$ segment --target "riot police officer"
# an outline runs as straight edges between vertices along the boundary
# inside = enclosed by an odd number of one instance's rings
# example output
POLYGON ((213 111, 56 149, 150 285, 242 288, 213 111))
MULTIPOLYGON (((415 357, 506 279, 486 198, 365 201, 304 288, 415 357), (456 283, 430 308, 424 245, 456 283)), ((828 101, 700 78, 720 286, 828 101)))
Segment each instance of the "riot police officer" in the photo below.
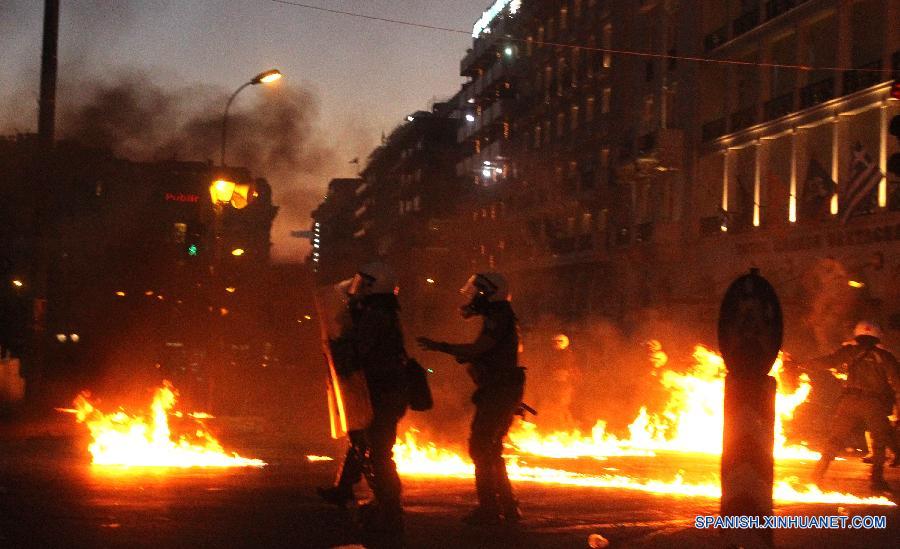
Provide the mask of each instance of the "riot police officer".
POLYGON ((349 326, 337 341, 332 343, 333 348, 343 348, 352 367, 361 369, 365 375, 374 416, 368 428, 350 434, 351 444, 336 485, 319 491, 324 500, 334 503, 343 503, 353 498, 352 487, 365 474, 374 494, 374 501, 363 509, 363 518, 373 525, 395 531, 402 529, 401 483, 393 459, 393 446, 396 439, 398 422, 405 413, 407 405, 404 376, 404 356, 403 339, 399 316, 397 277, 392 269, 383 263, 371 263, 361 268, 354 277, 348 289, 351 321, 349 326))
POLYGON ((494 272, 474 274, 460 291, 467 300, 461 308, 461 314, 466 319, 479 316, 483 319, 482 330, 474 343, 454 344, 422 337, 417 340, 423 349, 442 352, 454 356, 458 362, 468 364, 468 373, 477 386, 472 400, 476 407, 469 440, 469 454, 475 466, 476 486, 478 505, 464 520, 470 524, 483 525, 497 524, 502 520, 516 523, 520 518, 520 512, 510 484, 502 454, 502 442, 510 427, 523 395, 525 377, 523 368, 518 367, 519 337, 517 320, 510 303, 508 283, 501 274, 494 272))
POLYGON ((879 344, 882 337, 881 327, 871 321, 860 321, 854 329, 854 338, 830 355, 814 360, 814 364, 838 369, 847 375, 846 385, 837 405, 827 446, 814 471, 813 478, 818 484, 823 479, 829 465, 843 444, 846 438, 858 424, 863 424, 872 437, 872 461, 871 484, 875 490, 890 490, 884 478, 885 447, 889 444, 892 435, 888 415, 900 395, 900 383, 897 358, 879 344))

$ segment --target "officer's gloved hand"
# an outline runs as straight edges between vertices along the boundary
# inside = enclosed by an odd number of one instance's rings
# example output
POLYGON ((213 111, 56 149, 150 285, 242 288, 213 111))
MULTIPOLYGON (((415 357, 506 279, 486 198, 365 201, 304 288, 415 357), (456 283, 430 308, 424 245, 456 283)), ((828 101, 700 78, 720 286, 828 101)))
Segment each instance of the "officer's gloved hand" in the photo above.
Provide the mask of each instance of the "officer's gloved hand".
POLYGON ((417 337, 416 340, 420 348, 424 350, 432 351, 436 351, 440 350, 441 343, 426 337, 417 337))

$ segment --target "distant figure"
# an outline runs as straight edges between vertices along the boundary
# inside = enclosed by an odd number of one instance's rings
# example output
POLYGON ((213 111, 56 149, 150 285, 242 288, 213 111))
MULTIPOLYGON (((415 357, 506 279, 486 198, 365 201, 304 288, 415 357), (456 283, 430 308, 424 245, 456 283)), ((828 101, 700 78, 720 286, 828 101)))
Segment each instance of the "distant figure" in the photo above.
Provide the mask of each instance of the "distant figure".
POLYGON ((835 368, 847 375, 846 385, 832 419, 829 441, 813 473, 814 482, 821 483, 829 465, 843 445, 847 437, 857 425, 864 424, 872 439, 872 470, 870 479, 873 490, 891 490, 883 475, 886 446, 890 444, 893 435, 888 416, 900 396, 900 373, 897 360, 894 355, 880 345, 882 334, 880 327, 873 322, 861 321, 854 328, 854 339, 830 355, 814 360, 813 365, 835 368))
POLYGON ((524 369, 518 366, 519 339, 517 320, 510 303, 508 284, 503 276, 494 272, 474 274, 460 291, 468 301, 461 307, 462 316, 467 319, 479 316, 483 318, 483 327, 476 341, 468 344, 453 344, 421 337, 417 340, 423 349, 443 352, 454 356, 458 362, 468 364, 468 371, 477 387, 472 399, 476 407, 469 440, 469 454, 475 466, 478 507, 465 517, 464 521, 473 525, 497 525, 503 520, 516 523, 521 517, 508 477, 502 453, 502 442, 511 425, 523 395, 525 378, 524 369))
POLYGON ((402 532, 401 484, 393 457, 393 446, 396 439, 398 422, 405 413, 407 405, 404 377, 404 352, 397 297, 398 286, 396 274, 384 263, 372 263, 363 267, 356 273, 347 291, 349 296, 348 309, 350 321, 339 338, 331 343, 336 362, 350 363, 347 367, 361 369, 365 375, 373 411, 373 420, 367 429, 349 433, 351 444, 334 487, 319 490, 321 497, 330 503, 345 504, 354 498, 353 485, 360 481, 364 472, 374 494, 374 501, 362 507, 362 517, 367 526, 394 533, 402 532))

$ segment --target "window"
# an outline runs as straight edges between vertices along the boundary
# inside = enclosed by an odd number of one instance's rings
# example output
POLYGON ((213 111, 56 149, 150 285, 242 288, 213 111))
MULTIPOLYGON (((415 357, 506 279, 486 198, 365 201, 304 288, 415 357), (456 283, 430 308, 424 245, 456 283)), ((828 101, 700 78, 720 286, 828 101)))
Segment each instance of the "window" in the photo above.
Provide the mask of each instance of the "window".
POLYGON ((585 103, 585 122, 588 123, 593 122, 594 116, 594 112, 595 100, 594 96, 587 96, 585 103))
POLYGON ((570 109, 570 131, 574 131, 577 130, 579 122, 579 107, 576 105, 572 105, 570 109))
POLYGON ((174 243, 182 244, 185 243, 187 227, 188 226, 184 223, 177 222, 173 224, 172 239, 174 243))
POLYGON ((592 219, 593 217, 591 213, 587 212, 582 214, 581 225, 581 233, 590 233, 592 226, 592 219))
POLYGON ((539 148, 541 144, 541 133, 542 128, 541 128, 540 124, 539 124, 535 126, 534 131, 534 148, 539 148))
POLYGON ((602 89, 601 104, 601 113, 605 114, 610 112, 611 94, 611 87, 606 87, 602 89))
POLYGON ((607 24, 603 26, 602 37, 602 48, 607 51, 603 51, 602 64, 603 68, 610 68, 612 63, 612 57, 609 51, 612 47, 612 24, 607 24))
POLYGON ((568 10, 565 6, 560 9, 560 22, 559 27, 561 31, 566 30, 567 26, 567 20, 568 10))
POLYGON ((564 135, 565 119, 565 113, 561 112, 557 114, 556 129, 556 137, 560 138, 564 135))
POLYGON ((421 197, 419 196, 415 196, 412 202, 412 209, 415 211, 420 211, 421 209, 421 197))
POLYGON ((529 35, 526 39, 526 55, 530 57, 532 55, 533 49, 533 37, 529 35))
POLYGON ((579 60, 579 49, 573 47, 571 57, 571 85, 575 88, 578 84, 578 79, 580 67, 579 60))

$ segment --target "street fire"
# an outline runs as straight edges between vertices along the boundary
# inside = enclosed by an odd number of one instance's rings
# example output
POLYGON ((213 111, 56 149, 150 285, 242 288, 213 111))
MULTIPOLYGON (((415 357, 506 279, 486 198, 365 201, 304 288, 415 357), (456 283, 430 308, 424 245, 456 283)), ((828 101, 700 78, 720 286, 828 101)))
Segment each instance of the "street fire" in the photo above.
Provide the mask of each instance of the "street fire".
MULTIPOLYGON (((669 361, 658 340, 648 342, 654 375, 668 392, 670 398, 661 413, 650 414, 645 406, 641 408, 638 415, 628 428, 629 438, 620 439, 606 430, 606 421, 598 420, 589 435, 576 430, 540 435, 533 423, 521 422, 510 432, 510 439, 515 447, 524 453, 540 456, 561 458, 653 455, 657 451, 697 453, 720 456, 722 449, 722 436, 710 436, 710 433, 723 433, 723 409, 725 368, 722 358, 715 352, 701 345, 695 347, 693 355, 694 365, 685 373, 663 368, 669 361)), ((778 381, 778 392, 776 396, 776 435, 775 456, 779 459, 818 459, 819 454, 799 445, 787 445, 783 429, 784 422, 792 419, 794 410, 807 399, 810 391, 809 378, 803 373, 797 388, 792 393, 786 389, 782 379, 783 360, 780 355, 769 373, 778 381)))
POLYGON ((75 414, 78 422, 86 424, 93 439, 88 448, 92 456, 92 464, 132 467, 238 467, 242 466, 261 467, 267 464, 263 460, 240 457, 237 453, 226 453, 219 441, 208 432, 199 420, 213 416, 201 413, 183 414, 174 410, 177 392, 167 380, 163 386, 155 391, 149 415, 130 415, 122 409, 111 413, 105 413, 94 406, 87 393, 80 394, 74 401, 74 409, 59 410, 75 414), (193 433, 172 434, 169 423, 169 415, 180 418, 191 417, 193 433))
MULTIPOLYGON (((692 368, 682 373, 665 369, 668 359, 659 342, 649 342, 653 372, 668 391, 668 401, 660 413, 650 413, 644 406, 628 428, 629 436, 621 439, 606 431, 606 421, 598 420, 589 435, 576 430, 541 434, 534 423, 521 421, 510 431, 508 451, 508 471, 511 479, 523 482, 577 486, 626 489, 662 495, 713 498, 722 496, 718 474, 700 482, 687 482, 680 472, 668 480, 630 477, 618 474, 587 474, 552 468, 527 466, 522 462, 525 456, 556 459, 592 458, 598 460, 621 456, 652 457, 659 453, 706 456, 721 456, 722 446, 725 363, 717 353, 701 345, 695 347, 692 368)), ((474 473, 473 463, 454 451, 420 440, 418 430, 411 428, 399 438, 394 448, 395 459, 402 474, 412 476, 471 477, 474 473)), ((803 374, 795 391, 788 390, 782 380, 783 360, 780 355, 769 374, 777 379, 775 456, 779 460, 816 460, 820 455, 803 446, 787 445, 783 424, 792 419, 794 410, 807 399, 810 391, 809 379, 803 374)), ((862 497, 836 492, 823 492, 813 484, 803 484, 793 477, 776 480, 773 495, 777 502, 885 505, 896 505, 886 497, 862 497)))

